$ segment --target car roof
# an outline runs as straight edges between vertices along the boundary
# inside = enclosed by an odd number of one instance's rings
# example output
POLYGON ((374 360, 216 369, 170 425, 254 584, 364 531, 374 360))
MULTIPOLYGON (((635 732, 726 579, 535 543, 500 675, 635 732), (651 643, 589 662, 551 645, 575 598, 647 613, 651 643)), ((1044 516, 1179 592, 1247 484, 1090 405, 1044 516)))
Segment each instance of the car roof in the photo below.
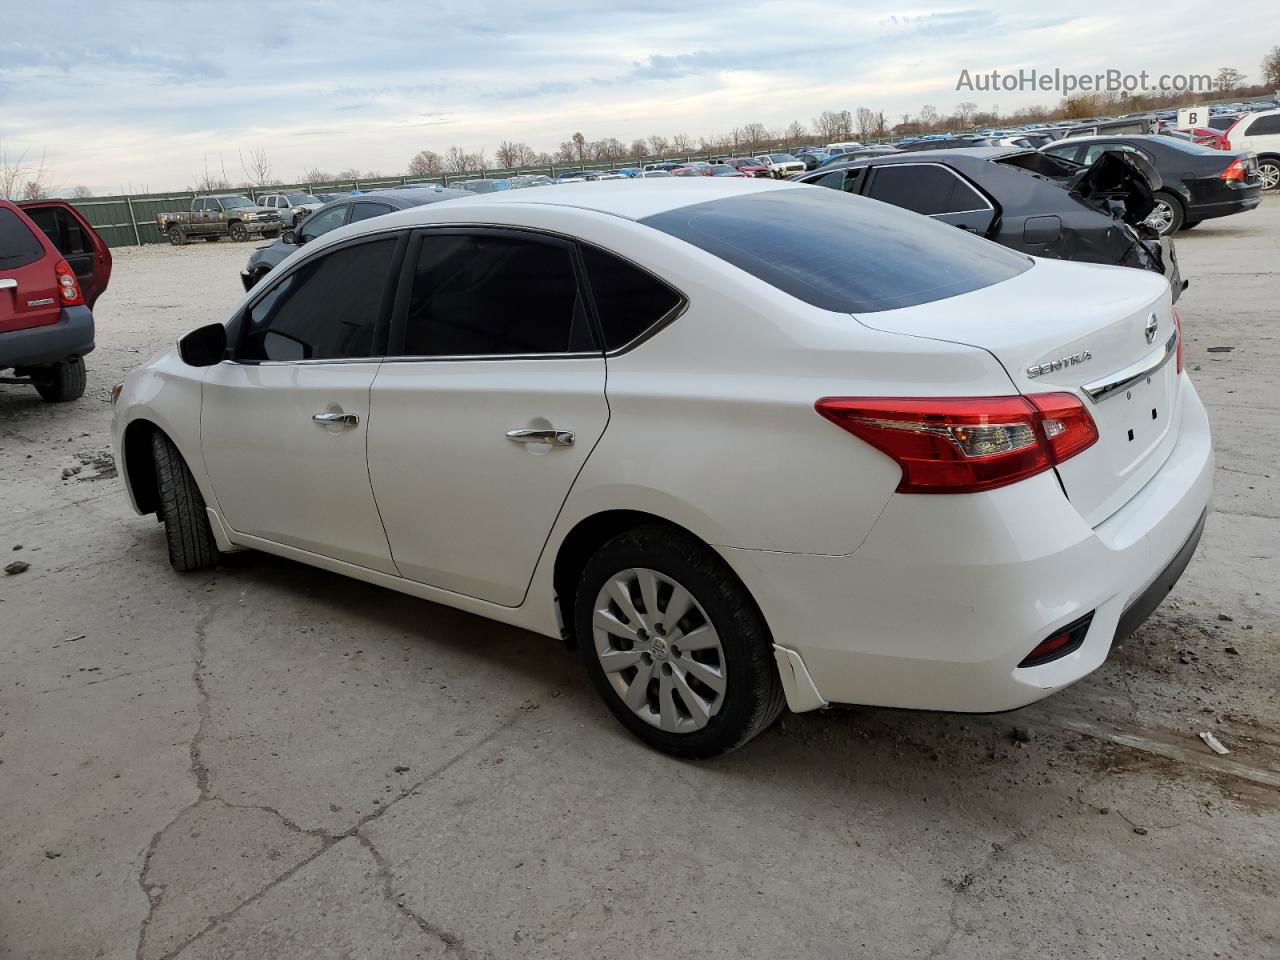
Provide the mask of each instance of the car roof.
POLYGON ((740 196, 747 192, 783 189, 810 189, 804 185, 769 179, 742 179, 705 177, 675 178, 628 178, 623 180, 564 183, 547 190, 507 191, 484 194, 472 194, 460 191, 464 195, 450 202, 451 211, 470 206, 540 205, 583 209, 632 220, 638 220, 674 209, 733 196, 740 196))
MULTIPOLYGON (((984 147, 952 148, 924 151, 907 151, 861 156, 851 159, 847 166, 861 166, 907 163, 925 163, 948 159, 971 160, 992 160, 1026 153, 1035 152, 1024 147, 1008 146, 1000 147, 984 147)), ((837 162, 823 166, 819 169, 832 170, 846 166, 837 162)))

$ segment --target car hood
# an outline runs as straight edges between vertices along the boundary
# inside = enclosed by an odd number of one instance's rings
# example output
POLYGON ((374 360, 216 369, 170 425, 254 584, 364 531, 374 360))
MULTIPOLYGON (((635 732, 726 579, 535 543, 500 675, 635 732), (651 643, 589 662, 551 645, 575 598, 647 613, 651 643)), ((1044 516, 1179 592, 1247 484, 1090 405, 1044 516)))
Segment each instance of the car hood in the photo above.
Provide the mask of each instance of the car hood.
POLYGON ((1155 168, 1141 156, 1126 151, 1110 150, 1103 153, 1088 167, 1081 171, 1065 185, 1072 195, 1090 207, 1119 218, 1132 227, 1137 227, 1145 221, 1155 207, 1154 192, 1162 188, 1163 182, 1155 168))

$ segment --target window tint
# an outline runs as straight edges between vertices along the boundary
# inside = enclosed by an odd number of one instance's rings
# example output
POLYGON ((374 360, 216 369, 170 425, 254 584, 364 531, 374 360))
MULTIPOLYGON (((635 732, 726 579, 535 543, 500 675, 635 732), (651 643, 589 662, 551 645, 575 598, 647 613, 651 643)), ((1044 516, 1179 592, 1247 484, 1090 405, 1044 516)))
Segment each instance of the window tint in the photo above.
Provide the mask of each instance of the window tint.
POLYGON ((48 207, 25 211, 60 252, 68 256, 93 252, 93 247, 78 220, 66 210, 58 207, 48 207))
POLYGON ((837 191, 797 189, 734 196, 667 211, 639 221, 700 248, 811 305, 834 312, 873 312, 935 301, 990 286, 1020 274, 1032 266, 1031 259, 950 226, 837 191))
POLYGON ((406 356, 541 354, 587 351, 593 348, 569 250, 563 246, 495 233, 426 235, 422 240, 408 313, 404 349, 406 356))
POLYGON ((0 209, 0 269, 21 267, 39 261, 45 254, 45 250, 36 236, 19 215, 8 209, 0 209))
POLYGON ((392 208, 389 204, 365 202, 353 204, 350 219, 352 223, 379 216, 391 212, 392 208))
POLYGON ((349 246, 315 258, 276 284, 251 308, 239 359, 247 361, 361 358, 381 355, 384 335, 378 322, 396 242, 394 238, 349 246))
POLYGON ((1245 135, 1252 136, 1280 134, 1280 114, 1255 118, 1245 131, 1245 135))
POLYGON ((612 350, 626 345, 665 317, 683 301, 680 294, 644 270, 611 254, 584 244, 580 249, 604 335, 606 348, 612 350))
POLYGON ((309 219, 302 228, 301 235, 304 240, 312 240, 332 230, 344 225, 350 204, 343 204, 338 206, 319 212, 309 219))
POLYGON ((192 208, 192 212, 203 212, 205 208, 204 205, 204 200, 198 199, 193 202, 192 208))
POLYGON ((869 194, 872 198, 922 214, 931 215, 987 209, 989 203, 957 175, 946 167, 930 164, 907 164, 898 166, 881 166, 874 169, 869 194))

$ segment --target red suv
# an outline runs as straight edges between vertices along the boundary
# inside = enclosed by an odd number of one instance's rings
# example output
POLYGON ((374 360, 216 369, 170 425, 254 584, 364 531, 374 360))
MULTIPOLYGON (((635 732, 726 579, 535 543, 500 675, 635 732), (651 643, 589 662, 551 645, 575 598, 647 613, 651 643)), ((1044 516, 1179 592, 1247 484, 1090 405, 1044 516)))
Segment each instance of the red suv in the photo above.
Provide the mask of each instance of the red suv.
POLYGON ((98 234, 71 205, 60 201, 34 201, 20 206, 0 198, 0 372, 11 368, 14 376, 0 377, 0 382, 32 384, 46 401, 70 401, 82 396, 85 386, 84 355, 94 349, 94 324, 91 308, 109 282, 112 263, 110 252, 98 234))

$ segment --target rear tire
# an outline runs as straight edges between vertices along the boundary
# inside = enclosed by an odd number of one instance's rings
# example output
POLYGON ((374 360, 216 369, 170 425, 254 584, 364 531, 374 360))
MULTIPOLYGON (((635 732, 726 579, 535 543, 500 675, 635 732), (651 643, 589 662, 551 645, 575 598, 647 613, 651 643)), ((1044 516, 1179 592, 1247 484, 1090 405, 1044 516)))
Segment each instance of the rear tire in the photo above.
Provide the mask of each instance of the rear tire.
POLYGON ((742 746, 773 723, 786 705, 769 632, 751 596, 724 561, 710 548, 682 532, 657 524, 626 531, 601 547, 587 563, 576 589, 573 618, 579 647, 591 681, 618 721, 646 744, 671 755, 692 759, 714 758, 742 746), (615 599, 621 591, 628 610, 615 599), (615 625, 613 631, 596 625, 601 623, 615 625), (681 589, 689 600, 677 599, 681 589), (602 656, 611 662, 607 672, 602 656))
POLYGON ((159 515, 165 526, 169 559, 174 569, 184 572, 213 567, 220 557, 212 532, 203 498, 186 463, 170 439, 158 431, 152 434, 152 450, 159 496, 159 515))
POLYGON ((1171 193, 1162 190, 1156 192, 1154 196, 1157 206, 1150 216, 1148 222, 1156 229, 1160 236, 1171 236, 1176 233, 1182 228, 1185 218, 1181 201, 1171 193))
POLYGON ((1258 159, 1258 168, 1263 190, 1270 191, 1280 188, 1280 158, 1273 156, 1266 156, 1258 159))
POLYGON ((67 360, 43 368, 36 373, 34 385, 40 396, 47 402, 67 402, 77 399, 83 395, 86 384, 86 371, 83 359, 79 357, 74 357, 67 360))

